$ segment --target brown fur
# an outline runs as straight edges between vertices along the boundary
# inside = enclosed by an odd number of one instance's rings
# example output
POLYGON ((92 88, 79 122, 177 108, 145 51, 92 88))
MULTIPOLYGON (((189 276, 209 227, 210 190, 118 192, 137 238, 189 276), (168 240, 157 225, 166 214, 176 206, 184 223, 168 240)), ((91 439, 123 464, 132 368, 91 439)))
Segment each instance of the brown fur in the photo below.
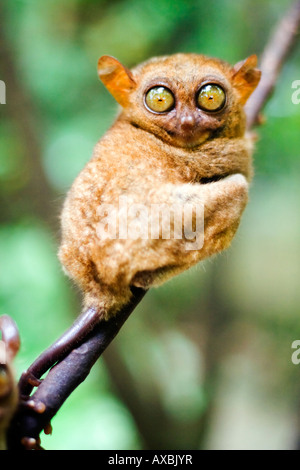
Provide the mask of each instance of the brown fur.
POLYGON ((254 55, 233 67, 222 61, 195 54, 177 54, 172 56, 154 58, 129 71, 114 58, 105 55, 99 60, 98 71, 100 78, 122 107, 117 120, 97 144, 92 158, 76 179, 68 194, 62 213, 62 239, 59 256, 66 272, 82 288, 85 307, 95 306, 104 309, 106 320, 131 298, 130 286, 148 287, 159 284, 202 260, 228 247, 237 229, 242 212, 247 202, 248 184, 252 175, 251 155, 252 151, 251 141, 245 134, 245 118, 243 106, 259 81, 260 73, 255 67, 257 59, 254 55), (154 203, 178 204, 186 202, 203 203, 205 208, 204 246, 199 250, 186 250, 185 239, 100 239, 96 232, 99 221, 99 207, 104 204, 116 204, 120 196, 126 196, 130 204, 141 203, 147 207, 154 203), (195 96, 201 85, 208 82, 220 84, 226 92, 226 104, 222 110, 212 113, 202 111, 195 105, 195 96), (161 114, 151 112, 144 106, 144 96, 148 89, 157 85, 167 86, 175 95, 175 106, 170 112, 161 114), (186 116, 193 125, 186 125, 186 116))

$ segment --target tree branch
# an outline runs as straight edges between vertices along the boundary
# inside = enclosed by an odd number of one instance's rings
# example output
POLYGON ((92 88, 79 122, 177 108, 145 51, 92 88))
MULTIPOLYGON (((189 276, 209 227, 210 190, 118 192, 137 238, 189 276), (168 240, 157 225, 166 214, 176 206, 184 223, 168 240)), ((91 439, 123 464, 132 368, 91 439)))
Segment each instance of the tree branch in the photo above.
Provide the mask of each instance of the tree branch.
POLYGON ((259 114, 270 97, 273 91, 281 69, 288 56, 297 42, 300 25, 300 1, 297 0, 290 9, 277 26, 265 48, 260 61, 260 69, 262 72, 261 80, 259 85, 250 98, 245 108, 247 119, 247 126, 249 130, 254 126, 259 123, 259 114))
MULTIPOLYGON (((145 295, 146 291, 139 289, 134 289, 134 293, 131 303, 124 308, 116 317, 107 322, 103 321, 99 323, 84 342, 78 345, 65 357, 53 367, 32 396, 25 402, 21 400, 18 410, 11 424, 8 436, 8 449, 40 449, 40 441, 39 436, 42 430, 48 427, 49 422, 75 388, 85 379, 93 365, 116 335, 130 314, 145 295)), ((262 76, 261 83, 253 94, 246 109, 248 128, 251 129, 258 121, 259 114, 271 94, 283 63, 286 59, 296 41, 296 35, 298 31, 300 22, 300 1, 298 0, 279 24, 264 51, 261 62, 262 76)))

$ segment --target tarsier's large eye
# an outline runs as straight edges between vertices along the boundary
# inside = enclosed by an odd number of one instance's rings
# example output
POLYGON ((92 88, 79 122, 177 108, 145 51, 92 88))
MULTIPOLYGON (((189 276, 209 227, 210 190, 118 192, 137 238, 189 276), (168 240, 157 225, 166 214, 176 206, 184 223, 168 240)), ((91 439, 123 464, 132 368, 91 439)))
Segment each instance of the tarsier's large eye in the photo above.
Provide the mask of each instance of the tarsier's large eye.
POLYGON ((171 91, 167 88, 163 86, 155 86, 149 90, 146 94, 145 99, 146 104, 149 109, 155 112, 160 113, 166 112, 172 109, 174 105, 175 101, 174 97, 171 91))
POLYGON ((226 98, 225 92, 222 87, 216 84, 205 84, 200 90, 197 97, 197 105, 202 109, 206 111, 217 111, 223 108, 225 104, 226 98))

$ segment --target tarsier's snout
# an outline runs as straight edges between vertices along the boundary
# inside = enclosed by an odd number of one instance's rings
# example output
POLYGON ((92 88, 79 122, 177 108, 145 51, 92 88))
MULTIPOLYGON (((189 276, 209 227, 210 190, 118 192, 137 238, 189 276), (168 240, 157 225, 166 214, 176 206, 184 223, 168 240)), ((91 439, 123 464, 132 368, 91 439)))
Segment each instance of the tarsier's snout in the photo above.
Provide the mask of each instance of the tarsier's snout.
POLYGON ((180 129, 184 132, 191 133, 194 131, 196 122, 196 119, 193 113, 187 112, 180 117, 179 125, 180 123, 180 129))

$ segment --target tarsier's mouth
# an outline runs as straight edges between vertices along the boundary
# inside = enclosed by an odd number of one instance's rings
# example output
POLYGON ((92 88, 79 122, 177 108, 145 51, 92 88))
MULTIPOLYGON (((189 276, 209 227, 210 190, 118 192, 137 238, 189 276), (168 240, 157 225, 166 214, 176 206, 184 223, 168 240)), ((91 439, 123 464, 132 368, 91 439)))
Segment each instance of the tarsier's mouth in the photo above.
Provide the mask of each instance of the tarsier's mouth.
POLYGON ((207 130, 195 131, 195 129, 192 129, 184 131, 182 130, 176 131, 168 129, 165 129, 166 135, 172 139, 168 142, 172 145, 185 148, 192 149, 196 148, 203 144, 210 136, 210 132, 207 130))

